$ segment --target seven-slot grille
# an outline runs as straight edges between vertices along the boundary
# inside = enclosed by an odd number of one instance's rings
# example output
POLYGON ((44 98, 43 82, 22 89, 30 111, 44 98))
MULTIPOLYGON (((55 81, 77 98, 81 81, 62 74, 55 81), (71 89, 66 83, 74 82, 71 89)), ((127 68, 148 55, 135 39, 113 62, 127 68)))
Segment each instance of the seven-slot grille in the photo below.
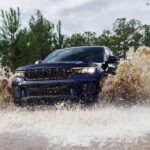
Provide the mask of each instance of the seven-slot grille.
POLYGON ((60 79, 64 79, 69 78, 72 74, 71 69, 69 68, 53 68, 49 69, 45 69, 31 70, 27 70, 25 73, 25 79, 28 80, 45 80, 60 79))

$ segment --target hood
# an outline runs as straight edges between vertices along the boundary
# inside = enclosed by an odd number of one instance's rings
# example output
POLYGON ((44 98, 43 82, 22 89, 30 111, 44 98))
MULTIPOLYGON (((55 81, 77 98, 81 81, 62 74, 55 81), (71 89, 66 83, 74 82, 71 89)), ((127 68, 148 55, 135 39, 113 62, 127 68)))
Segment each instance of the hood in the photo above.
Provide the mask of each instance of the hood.
POLYGON ((98 66, 94 63, 86 63, 79 61, 73 62, 75 61, 70 61, 72 62, 64 62, 52 63, 42 64, 30 65, 17 68, 17 71, 21 70, 20 71, 36 69, 41 69, 56 68, 63 68, 78 67, 87 67, 98 66))

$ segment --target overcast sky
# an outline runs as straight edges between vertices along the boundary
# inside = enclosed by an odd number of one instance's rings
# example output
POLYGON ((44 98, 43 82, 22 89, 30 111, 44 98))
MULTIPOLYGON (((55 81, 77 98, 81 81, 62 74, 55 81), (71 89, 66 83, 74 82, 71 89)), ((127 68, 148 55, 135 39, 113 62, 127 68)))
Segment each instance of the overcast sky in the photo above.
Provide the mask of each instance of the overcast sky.
POLYGON ((92 31, 99 33, 104 30, 108 30, 112 28, 112 24, 115 20, 116 19, 121 17, 125 17, 129 19, 133 19, 131 18, 137 19, 144 23, 150 24, 150 6, 146 6, 146 0, 0 0, 0 9, 6 9, 6 10, 10 7, 17 8, 15 7, 20 7, 22 20, 22 24, 27 27, 27 23, 31 16, 32 15, 34 15, 37 9, 40 9, 46 18, 51 21, 56 22, 59 20, 62 20, 62 27, 64 32, 69 34, 77 32, 92 31))

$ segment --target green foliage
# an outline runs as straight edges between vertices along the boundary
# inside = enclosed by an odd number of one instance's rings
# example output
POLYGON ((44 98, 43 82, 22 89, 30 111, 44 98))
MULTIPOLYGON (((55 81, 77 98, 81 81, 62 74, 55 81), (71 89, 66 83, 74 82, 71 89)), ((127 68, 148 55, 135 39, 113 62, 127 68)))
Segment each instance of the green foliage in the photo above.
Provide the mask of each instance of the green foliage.
POLYGON ((140 46, 140 40, 142 36, 140 32, 141 28, 141 26, 142 26, 140 21, 134 19, 127 21, 126 18, 120 18, 122 19, 117 19, 114 24, 113 30, 115 34, 113 34, 117 37, 116 38, 118 44, 116 48, 117 51, 122 51, 122 52, 125 58, 126 56, 126 51, 130 48, 128 47, 134 46, 132 47, 136 48, 140 46))
POLYGON ((40 11, 38 10, 36 14, 36 17, 32 17, 29 23, 29 28, 30 26, 29 33, 29 41, 28 41, 30 52, 29 50, 31 58, 29 60, 30 63, 32 63, 36 60, 38 59, 42 60, 45 56, 51 52, 52 48, 52 42, 54 34, 53 33, 54 25, 44 18, 40 11))
POLYGON ((69 48, 70 47, 81 46, 85 45, 85 39, 83 35, 79 33, 74 33, 76 34, 72 34, 70 38, 69 36, 66 41, 69 48))
POLYGON ((58 21, 58 24, 56 26, 56 32, 53 36, 53 49, 60 49, 66 47, 66 36, 63 34, 62 33, 61 28, 62 24, 61 26, 61 21, 58 21))
POLYGON ((142 39, 142 44, 146 46, 150 47, 150 25, 144 25, 143 28, 143 32, 142 30, 143 34, 142 39))
POLYGON ((118 55, 122 55, 126 56, 126 51, 132 46, 136 48, 143 45, 150 46, 150 25, 142 25, 140 21, 134 19, 128 20, 125 18, 119 18, 114 22, 112 30, 107 30, 103 31, 100 35, 96 35, 96 33, 88 31, 83 33, 74 33, 69 36, 62 34, 62 25, 61 20, 55 25, 44 17, 42 13, 38 10, 35 15, 30 18, 28 28, 20 28, 20 12, 19 7, 15 10, 11 8, 7 11, 1 10, 1 14, 2 24, 0 28, 0 48, 1 64, 4 66, 8 66, 14 71, 17 67, 33 63, 37 60, 41 60, 54 50, 63 48, 68 47, 82 46, 103 45, 107 46, 113 50, 114 54, 118 55))
POLYGON ((71 36, 67 38, 66 42, 68 47, 81 46, 91 46, 97 44, 95 43, 97 38, 96 37, 96 33, 94 32, 87 31, 89 32, 84 32, 83 34, 79 33, 72 34, 71 36))
POLYGON ((16 47, 18 40, 18 36, 20 24, 20 12, 19 8, 16 10, 15 10, 11 8, 9 9, 11 10, 7 11, 1 10, 2 23, 2 27, 0 27, 0 33, 2 46, 2 50, 1 52, 4 58, 2 62, 3 65, 10 65, 10 66, 13 71, 16 67, 17 63, 17 52, 16 47))

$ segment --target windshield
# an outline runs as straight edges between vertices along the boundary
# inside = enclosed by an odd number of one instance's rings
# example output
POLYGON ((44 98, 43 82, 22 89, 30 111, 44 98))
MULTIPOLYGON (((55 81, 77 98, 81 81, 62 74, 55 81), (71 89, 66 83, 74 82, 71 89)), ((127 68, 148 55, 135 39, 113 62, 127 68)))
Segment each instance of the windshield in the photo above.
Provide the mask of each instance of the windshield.
POLYGON ((56 50, 49 55, 44 59, 43 63, 59 62, 70 61, 74 61, 91 62, 103 62, 104 60, 104 48, 102 47, 79 47, 75 48, 71 48, 56 50))

